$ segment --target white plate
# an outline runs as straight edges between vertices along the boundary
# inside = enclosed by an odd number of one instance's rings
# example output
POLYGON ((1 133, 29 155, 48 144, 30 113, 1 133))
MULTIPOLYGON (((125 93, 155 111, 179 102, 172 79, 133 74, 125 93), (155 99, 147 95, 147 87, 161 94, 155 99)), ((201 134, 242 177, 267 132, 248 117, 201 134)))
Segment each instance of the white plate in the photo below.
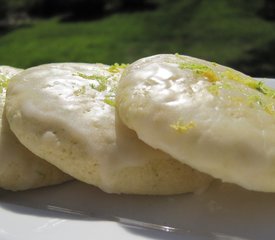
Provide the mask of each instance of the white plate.
POLYGON ((181 218, 182 211, 189 215, 193 210, 188 210, 193 194, 188 194, 177 196, 169 196, 165 197, 107 194, 92 186, 76 181, 72 181, 67 183, 56 186, 20 192, 0 191, 0 239, 11 240, 25 240, 61 238, 68 240, 75 239, 82 236, 104 239, 129 239, 133 240, 140 239, 195 239, 207 239, 208 232, 199 233, 191 232, 188 223, 185 227, 181 222, 181 218), (157 230, 150 229, 158 226, 165 226, 168 224, 172 227, 183 227, 179 232, 173 233, 157 230), (127 224, 103 219, 121 220, 125 222, 125 219, 134 220, 134 223, 151 223, 150 227, 134 226, 127 224), (79 216, 74 214, 68 213, 68 209, 89 214, 93 217, 79 216), (67 213, 48 211, 54 207, 58 207, 67 210, 67 213), (179 212, 180 206, 186 201, 185 205, 179 212))
MULTIPOLYGON (((156 197, 106 194, 98 189, 79 182, 73 181, 62 185, 34 190, 15 193, 0 190, 0 240, 35 240, 64 239, 68 240, 83 239, 129 239, 133 240, 144 239, 163 239, 204 240, 208 239, 229 240, 252 240, 275 239, 275 194, 251 192, 233 185, 216 182, 205 193, 195 194, 185 194, 176 196, 156 197), (137 221, 136 223, 152 223, 149 227, 154 228, 158 226, 167 226, 180 231, 168 232, 146 228, 130 226, 106 219, 131 219, 137 221), (59 207, 87 213, 96 216, 102 216, 102 219, 96 218, 89 218, 68 214, 49 211, 48 208, 59 207)), ((275 80, 265 79, 268 84, 275 87, 275 80)))

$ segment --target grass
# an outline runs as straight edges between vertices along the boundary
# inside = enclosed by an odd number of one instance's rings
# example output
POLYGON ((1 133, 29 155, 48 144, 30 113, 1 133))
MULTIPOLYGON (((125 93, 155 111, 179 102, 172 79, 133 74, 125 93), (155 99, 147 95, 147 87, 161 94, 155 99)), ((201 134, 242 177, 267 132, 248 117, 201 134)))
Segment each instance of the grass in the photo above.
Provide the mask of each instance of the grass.
POLYGON ((177 1, 159 0, 160 4, 156 10, 127 13, 118 12, 97 20, 84 22, 63 22, 56 18, 35 21, 31 26, 17 29, 0 36, 0 64, 8 65, 25 68, 44 63, 53 62, 101 62, 109 64, 116 62, 123 63, 131 62, 139 58, 158 53, 182 53, 232 66, 249 74, 260 76, 275 76, 275 61, 273 57, 273 51, 270 50, 275 43, 275 23, 264 20, 258 13, 263 1, 257 0, 247 2, 234 0, 193 0, 177 1))

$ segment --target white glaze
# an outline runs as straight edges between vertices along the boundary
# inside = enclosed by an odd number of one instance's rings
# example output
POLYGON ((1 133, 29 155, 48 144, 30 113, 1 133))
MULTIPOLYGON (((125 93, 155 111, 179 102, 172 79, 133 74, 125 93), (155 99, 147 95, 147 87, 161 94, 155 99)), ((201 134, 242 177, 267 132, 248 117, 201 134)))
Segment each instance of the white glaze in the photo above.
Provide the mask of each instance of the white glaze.
POLYGON ((53 166, 38 157, 32 153, 21 144, 9 128, 9 125, 4 114, 4 109, 6 94, 6 81, 23 70, 7 66, 0 66, 0 81, 5 83, 1 85, 0 102, 0 131, 1 129, 0 138, 0 187, 11 190, 20 190, 61 183, 71 178, 53 166))
MULTIPOLYGON (((113 188, 113 182, 123 176, 113 177, 119 170, 127 167, 142 166, 153 160, 162 160, 173 161, 170 156, 160 151, 153 149, 137 138, 135 132, 124 126, 116 116, 114 107, 104 101, 108 97, 114 100, 114 91, 122 72, 115 73, 109 72, 109 66, 100 64, 64 63, 66 64, 49 64, 29 69, 13 78, 10 83, 7 98, 7 114, 11 127, 19 139, 37 154, 79 180, 96 185, 108 192, 118 191, 113 188), (104 77, 108 80, 102 91, 98 89, 100 77, 104 77), (94 163, 99 167, 100 182, 94 179, 94 163), (30 136, 35 133, 39 135, 34 143, 30 136), (63 154, 65 144, 68 150, 63 154)), ((197 173, 187 167, 187 171, 191 172, 197 178, 197 173)), ((183 179, 179 181, 192 182, 192 179, 183 179)), ((202 187, 209 183, 208 175, 205 182, 202 187)))
MULTIPOLYGON (((275 120, 274 115, 268 113, 260 103, 254 102, 250 104, 251 97, 260 97, 265 104, 269 104, 274 111, 275 101, 254 89, 227 77, 221 77, 224 72, 232 70, 219 65, 186 56, 166 55, 157 55, 139 60, 128 67, 124 73, 119 85, 117 95, 117 102, 120 116, 126 125, 135 130, 140 138, 152 147, 160 149, 170 154, 177 159, 196 169, 209 174, 224 181, 236 183, 248 189, 263 191, 275 191, 275 120), (202 64, 212 69, 219 78, 216 84, 229 84, 229 87, 221 87, 217 95, 212 93, 209 89, 213 83, 208 78, 189 69, 180 69, 180 63, 202 64), (175 130, 175 125, 186 125, 193 123, 192 128, 182 132, 175 130)), ((247 76, 234 72, 242 77, 247 78, 247 76)))

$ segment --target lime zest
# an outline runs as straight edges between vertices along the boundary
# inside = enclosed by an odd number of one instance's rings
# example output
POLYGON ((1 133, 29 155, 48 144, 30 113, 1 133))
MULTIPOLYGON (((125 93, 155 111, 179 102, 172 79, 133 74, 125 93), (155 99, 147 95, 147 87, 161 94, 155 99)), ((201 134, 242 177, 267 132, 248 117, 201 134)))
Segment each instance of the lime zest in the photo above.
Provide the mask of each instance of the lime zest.
POLYGON ((96 90, 100 92, 105 91, 107 88, 107 84, 109 80, 109 78, 107 76, 97 75, 96 74, 92 75, 88 75, 78 72, 77 75, 85 79, 92 80, 98 81, 96 82, 99 84, 90 84, 90 86, 91 88, 96 90))
MULTIPOLYGON (((117 106, 116 105, 115 98, 116 86, 111 85, 113 84, 108 84, 111 79, 109 79, 113 76, 109 76, 95 75, 97 74, 92 75, 88 75, 81 73, 78 72, 77 75, 83 78, 96 81, 89 84, 89 85, 91 88, 100 92, 106 91, 104 95, 104 99, 102 99, 103 102, 113 107, 117 106), (108 91, 105 90, 109 89, 108 90, 108 91)), ((78 95, 85 94, 85 86, 83 86, 83 87, 75 91, 74 94, 78 96, 78 95)), ((121 65, 115 64, 111 71, 116 71, 115 69, 121 67, 121 65)), ((124 67, 126 67, 126 65, 124 63, 122 67, 124 67)))
POLYGON ((255 105, 253 104, 258 104, 265 112, 271 115, 274 115, 275 113, 275 107, 274 103, 269 103, 271 102, 267 103, 262 97, 255 95, 254 96, 250 96, 248 101, 248 105, 252 107, 255 105))
POLYGON ((110 95, 105 95, 104 102, 105 103, 113 107, 117 106, 116 105, 116 103, 114 99, 112 99, 110 95))
POLYGON ((271 88, 266 85, 261 81, 256 80, 250 77, 241 75, 242 74, 237 73, 232 70, 228 70, 222 73, 222 77, 225 77, 236 82, 241 83, 247 86, 252 89, 254 89, 263 94, 271 98, 275 99, 275 89, 271 88))
POLYGON ((110 73, 117 73, 121 72, 121 70, 126 68, 129 64, 123 64, 125 63, 119 64, 120 63, 115 63, 109 67, 108 70, 110 73))
POLYGON ((264 84, 262 81, 258 81, 258 83, 255 89, 267 96, 273 98, 275 98, 275 89, 273 89, 264 84))
POLYGON ((178 58, 182 60, 186 60, 186 57, 185 56, 178 53, 173 54, 178 58))
POLYGON ((202 64, 194 63, 179 63, 179 68, 182 69, 188 69, 193 71, 197 74, 201 75, 207 78, 210 82, 214 82, 218 81, 218 78, 216 74, 213 69, 212 69, 206 65, 202 64))
POLYGON ((256 95, 252 95, 248 97, 248 105, 250 106, 254 106, 255 103, 261 106, 264 106, 263 100, 260 96, 256 95))
POLYGON ((9 78, 8 78, 5 76, 1 74, 0 75, 0 93, 3 93, 4 90, 7 89, 9 78))

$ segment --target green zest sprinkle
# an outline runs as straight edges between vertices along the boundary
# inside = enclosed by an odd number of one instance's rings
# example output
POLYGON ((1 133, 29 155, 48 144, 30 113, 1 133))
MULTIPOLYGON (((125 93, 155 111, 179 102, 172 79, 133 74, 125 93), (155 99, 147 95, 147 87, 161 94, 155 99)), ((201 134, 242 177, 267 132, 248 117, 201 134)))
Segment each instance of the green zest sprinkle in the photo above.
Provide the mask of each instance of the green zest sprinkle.
POLYGON ((170 125, 170 127, 174 129, 180 133, 184 133, 190 130, 191 129, 192 129, 197 125, 192 121, 191 121, 188 123, 184 123, 181 121, 179 121, 174 124, 170 125))
POLYGON ((106 90, 107 89, 107 85, 105 81, 106 80, 101 80, 103 81, 98 81, 98 84, 90 84, 90 87, 93 89, 98 90, 96 91, 102 92, 106 90))
MULTIPOLYGON (((89 85, 91 88, 100 92, 107 90, 108 86, 109 78, 105 76, 97 75, 86 75, 82 73, 77 73, 77 75, 83 78, 90 80, 94 80, 97 82, 93 83, 89 84, 89 85)), ((116 104, 114 98, 114 94, 116 90, 116 86, 114 86, 111 84, 110 84, 108 92, 110 93, 108 94, 106 94, 103 100, 103 102, 113 107, 115 107, 116 104)), ((85 90, 85 86, 84 86, 73 93, 77 96, 85 93, 86 89, 85 90)), ((113 67, 112 71, 116 71, 114 69, 118 67, 120 68, 122 65, 114 64, 113 67)), ((123 64, 123 67, 127 67, 125 66, 127 65, 123 64)))
POLYGON ((3 75, 0 75, 0 93, 3 93, 3 90, 7 88, 8 84, 8 80, 10 80, 3 75))
POLYGON ((250 88, 254 89, 267 96, 273 98, 275 98, 275 90, 265 85, 262 81, 258 81, 254 79, 247 76, 243 76, 240 74, 236 73, 231 70, 229 70, 222 73, 222 77, 225 77, 229 79, 243 84, 249 87, 250 88))
POLYGON ((100 92, 105 91, 107 89, 108 77, 99 75, 86 75, 82 73, 77 73, 77 75, 81 77, 89 80, 93 80, 97 81, 98 84, 90 84, 91 88, 92 88, 100 92))
POLYGON ((111 100, 111 96, 107 95, 106 95, 104 99, 104 103, 105 103, 113 107, 117 106, 116 105, 115 101, 112 99, 111 100))
POLYGON ((218 78, 214 71, 209 67, 205 65, 201 64, 189 63, 179 63, 179 68, 182 69, 189 69, 200 75, 202 75, 207 78, 210 82, 214 82, 218 81, 218 78))
POLYGON ((116 63, 112 65, 111 65, 108 70, 109 72, 114 73, 118 73, 122 70, 120 69, 124 69, 129 65, 127 64, 122 64, 124 63, 120 64, 116 63))
POLYGON ((186 60, 186 57, 182 55, 181 55, 178 53, 173 54, 178 58, 182 60, 186 60))
POLYGON ((262 107, 263 110, 267 113, 272 115, 275 114, 275 107, 274 103, 267 103, 267 101, 265 101, 262 97, 255 95, 253 96, 249 96, 248 101, 248 105, 252 107, 255 105, 253 104, 257 104, 262 107))
POLYGON ((249 96, 248 99, 248 105, 250 106, 254 106, 255 103, 261 106, 264 106, 263 100, 260 96, 256 95, 251 95, 253 96, 249 96))
POLYGON ((264 94, 265 95, 266 95, 272 98, 275 98, 275 90, 265 85, 262 81, 258 81, 258 83, 255 89, 264 94))

